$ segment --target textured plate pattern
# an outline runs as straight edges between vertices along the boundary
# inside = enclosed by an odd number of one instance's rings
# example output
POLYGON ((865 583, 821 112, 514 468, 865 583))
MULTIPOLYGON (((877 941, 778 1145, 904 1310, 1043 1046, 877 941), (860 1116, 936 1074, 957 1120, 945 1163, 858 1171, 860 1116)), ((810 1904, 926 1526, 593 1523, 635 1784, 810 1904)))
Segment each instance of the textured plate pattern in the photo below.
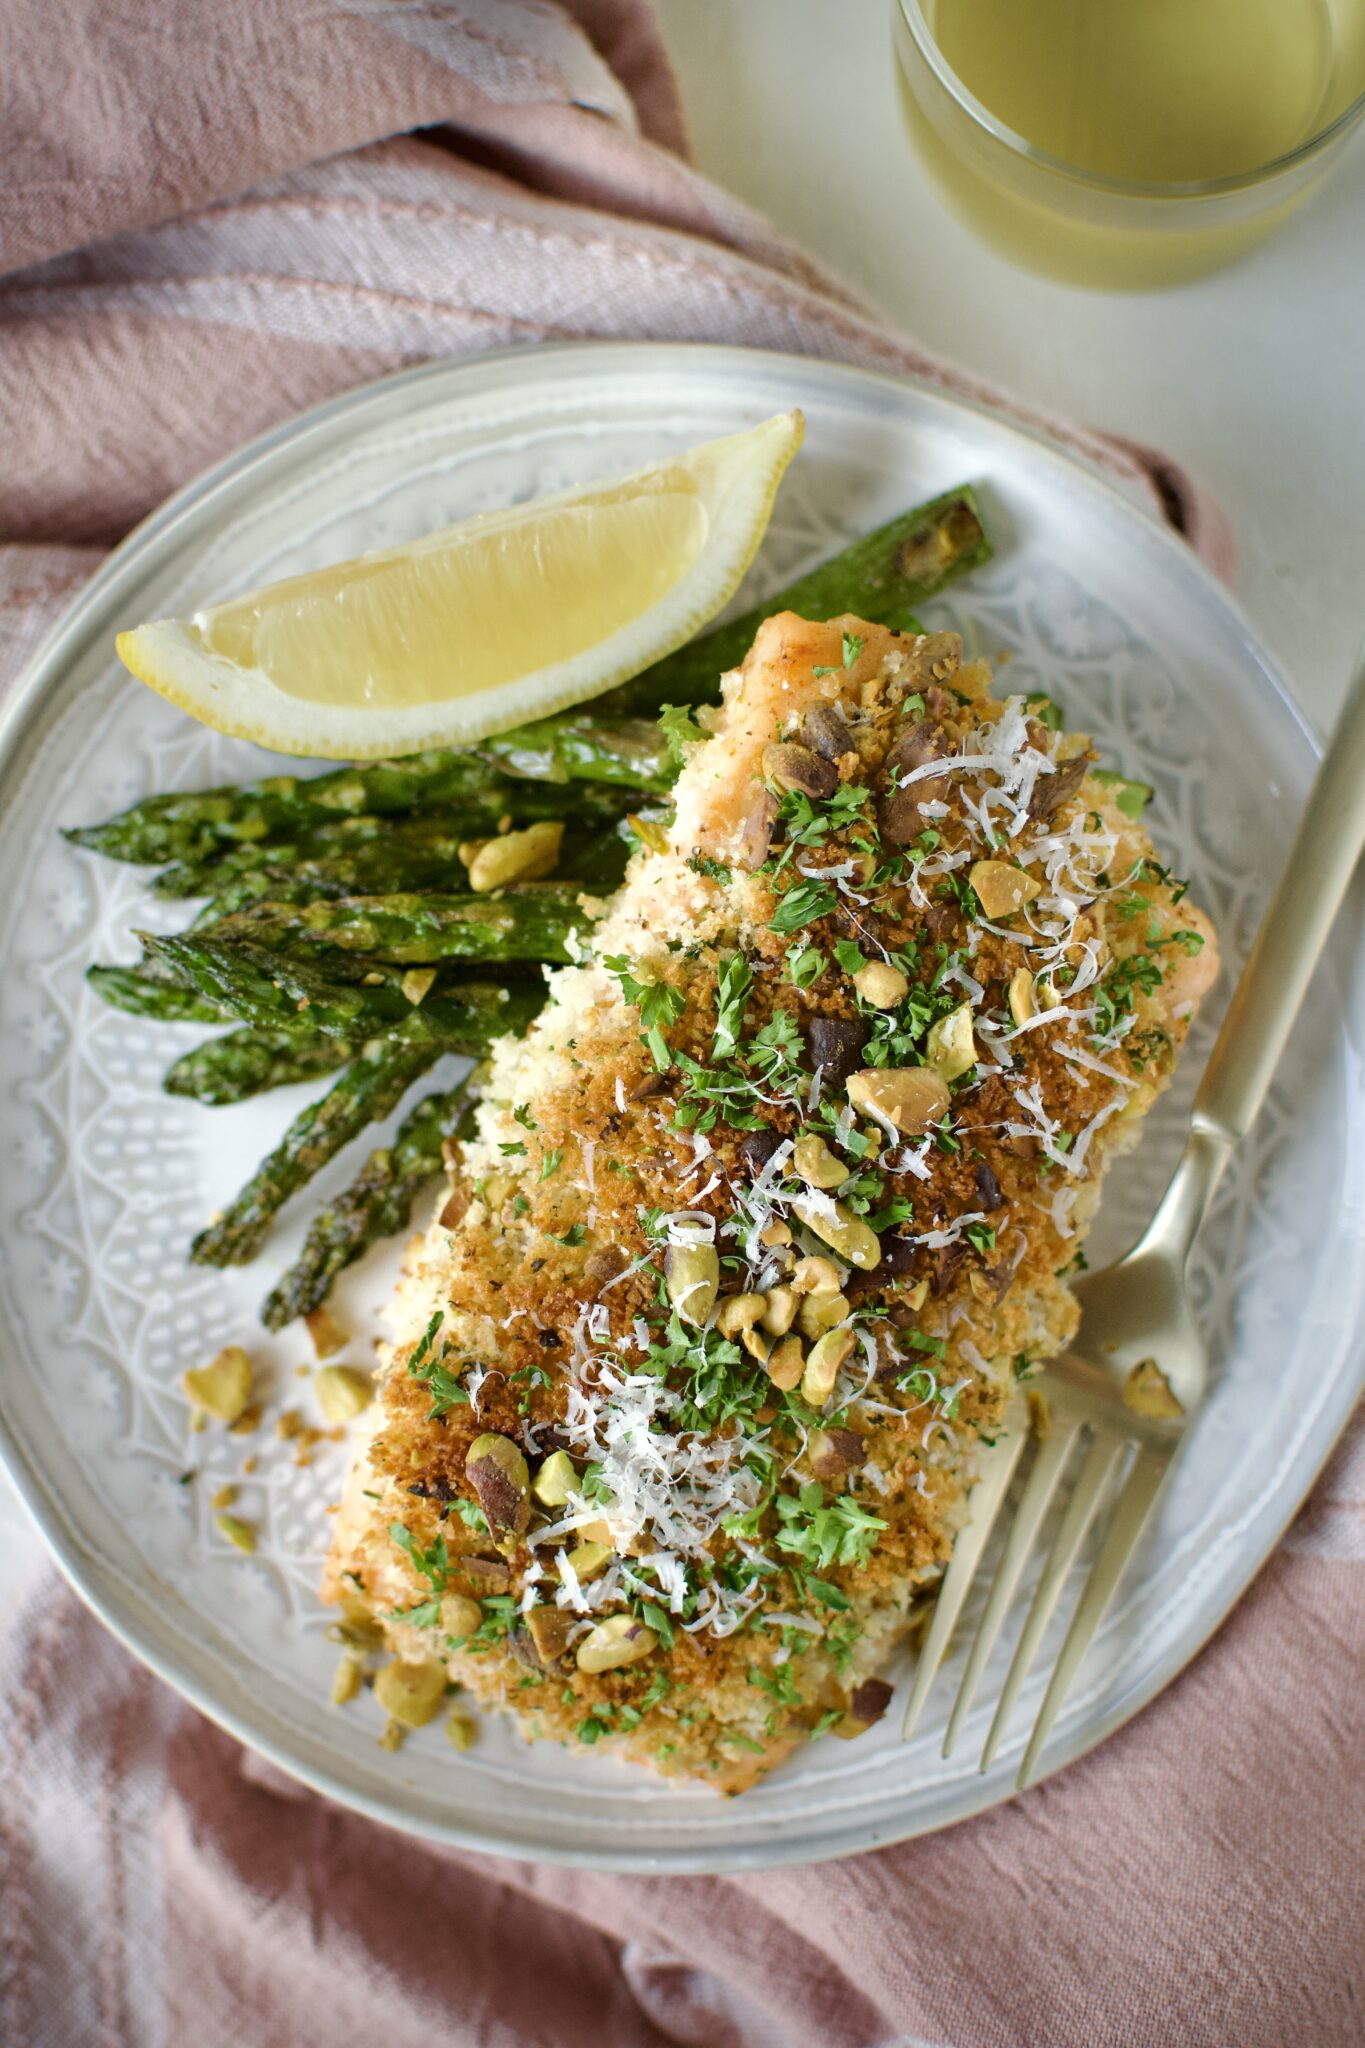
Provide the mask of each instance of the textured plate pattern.
MULTIPOLYGON (((342 1453, 329 1445, 302 1467, 288 1442, 191 1435, 178 1375, 230 1339, 252 1341, 275 1399, 310 1410, 306 1339, 254 1340, 254 1307, 298 1241, 298 1221, 248 1273, 202 1274, 184 1264, 187 1235, 239 1182, 306 1090, 226 1114, 163 1097, 160 1071, 199 1032, 124 1019, 92 999, 82 977, 90 960, 127 957, 132 926, 171 922, 136 874, 73 852, 54 833, 155 789, 250 774, 270 758, 206 732, 124 677, 110 657, 112 629, 574 482, 627 469, 795 402, 807 408, 809 434, 742 602, 909 503, 968 475, 983 484, 1001 559, 932 613, 985 654, 1008 652, 1011 689, 1047 688, 1123 769, 1156 785, 1152 830, 1240 960, 1311 774, 1311 746, 1234 611, 1178 546, 1086 473, 996 421, 908 386, 814 365, 709 350, 546 350, 403 378, 317 414, 160 519, 106 574, 11 722, 1 854, 0 1293, 4 1424, 17 1476, 77 1581, 141 1654, 287 1767, 398 1824, 513 1853, 685 1869, 842 1853, 938 1825, 1006 1793, 1047 1660, 991 1776, 977 1778, 969 1739, 950 1768, 938 1760, 948 1678, 913 1745, 901 1750, 889 1722, 853 1746, 826 1741, 733 1807, 491 1728, 472 1755, 456 1759, 433 1731, 390 1759, 374 1748, 380 1720, 369 1698, 343 1715, 324 1705, 332 1661, 313 1591, 342 1453), (245 1561, 214 1532, 207 1499, 229 1478, 263 1540, 245 1561), (251 1480, 239 1477, 243 1449, 259 1453, 251 1480)), ((1349 968, 1320 986, 1269 1109, 1224 1187, 1197 1254, 1197 1297, 1216 1360, 1216 1388, 1140 1563, 1125 1583, 1068 1705, 1050 1755, 1074 1755, 1154 1692, 1217 1624, 1324 1453, 1353 1397, 1365 1172, 1348 1021, 1361 1005, 1349 968)), ((1116 1250, 1148 1214, 1172 1161, 1203 1038, 1137 1155, 1119 1168, 1094 1250, 1116 1250)), ((386 1251, 349 1275, 340 1296, 363 1360, 395 1263, 386 1251)))

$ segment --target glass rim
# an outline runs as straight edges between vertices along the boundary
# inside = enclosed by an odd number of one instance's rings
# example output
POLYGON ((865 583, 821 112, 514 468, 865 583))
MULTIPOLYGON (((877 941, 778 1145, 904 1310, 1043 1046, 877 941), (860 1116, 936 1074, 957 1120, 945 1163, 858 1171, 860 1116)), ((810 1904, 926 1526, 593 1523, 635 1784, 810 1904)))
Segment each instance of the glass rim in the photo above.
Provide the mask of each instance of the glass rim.
POLYGON ((1290 150, 1247 171, 1201 180, 1124 180, 1088 170, 1037 147, 997 117, 968 89, 941 51, 929 27, 919 0, 894 0, 902 20, 944 90, 978 128, 1015 155, 1058 177, 1118 198, 1143 200, 1213 198, 1249 191, 1321 153, 1365 115, 1365 88, 1328 124, 1290 150))

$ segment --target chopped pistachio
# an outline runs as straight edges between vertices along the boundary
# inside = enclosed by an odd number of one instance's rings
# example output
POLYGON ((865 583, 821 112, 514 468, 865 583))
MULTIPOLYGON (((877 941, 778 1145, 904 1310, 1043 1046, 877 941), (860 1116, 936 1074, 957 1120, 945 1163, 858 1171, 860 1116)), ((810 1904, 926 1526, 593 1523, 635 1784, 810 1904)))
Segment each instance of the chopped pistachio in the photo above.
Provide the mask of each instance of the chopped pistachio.
POLYGON ((360 1664, 354 1656, 347 1654, 340 1658, 335 1671, 330 1692, 331 1703, 338 1706, 346 1704, 361 1690, 362 1680, 360 1664))
POLYGON ((792 1166, 796 1175, 809 1186, 823 1190, 828 1190, 841 1185, 849 1176, 849 1169, 833 1152, 822 1137, 813 1133, 806 1133, 797 1138, 793 1147, 792 1166))
POLYGON ((333 1424, 344 1424, 354 1419, 368 1407, 373 1396, 373 1383, 369 1375, 357 1369, 338 1365, 328 1365, 317 1369, 313 1376, 314 1387, 324 1416, 333 1424))
POLYGON ((852 1074, 845 1083, 848 1100, 855 1107, 905 1136, 920 1136, 938 1124, 951 1105, 945 1076, 931 1065, 904 1068, 870 1068, 852 1074))
POLYGON ((425 1659, 417 1663, 396 1659, 378 1671, 374 1681, 374 1693, 380 1705, 392 1720, 407 1728, 417 1728, 426 1725, 438 1711, 447 1686, 447 1671, 439 1659, 425 1659))
POLYGON ((250 1399, 253 1367, 248 1353, 239 1345, 230 1345, 221 1350, 208 1366, 185 1371, 182 1381, 183 1388, 195 1407, 231 1426, 242 1417, 250 1399))
POLYGON ((578 1669, 588 1674, 597 1674, 633 1663, 650 1654, 657 1646, 659 1638, 655 1632, 629 1613, 611 1615, 592 1629, 580 1642, 575 1659, 578 1669))
POLYGON ((903 971, 886 962, 875 960, 868 962, 853 974, 852 982, 859 995, 872 1007, 881 1010, 891 1009, 903 1000, 909 989, 909 981, 903 971))
POLYGON ((245 1554, 252 1554, 258 1545, 256 1531, 251 1525, 228 1513, 218 1513, 213 1518, 215 1527, 234 1547, 245 1554))
POLYGON ((967 1072, 976 1063, 977 1055, 973 1033, 973 1014, 970 1002, 965 1001, 931 1027, 926 1037, 926 1058, 945 1082, 951 1082, 967 1072))
POLYGON ((968 878, 987 918, 1001 919, 1010 917, 1041 893, 1041 883, 1021 869, 1007 862, 984 860, 973 864, 968 878))
POLYGON ((1034 991, 1034 978, 1029 968, 1020 966, 1011 976, 1008 988, 1008 999, 1010 1011, 1016 1025, 1021 1027, 1032 1020, 1037 1013, 1034 991))
POLYGON ((853 1350, 855 1342, 854 1331, 845 1324, 826 1332, 813 1346, 807 1357, 801 1383, 802 1396, 811 1407, 818 1408, 825 1404, 833 1391, 839 1371, 853 1350))
POLYGON ((840 1288, 815 1290, 805 1295, 802 1299, 797 1321, 798 1328, 808 1340, 815 1340, 844 1320, 850 1312, 850 1302, 840 1288))
POLYGON ((719 1288, 720 1273, 718 1252, 712 1244, 669 1245, 665 1255, 664 1270, 668 1296, 682 1321, 697 1328, 705 1323, 715 1304, 719 1288))
POLYGON ((531 1491, 544 1508, 562 1508, 571 1494, 578 1492, 578 1471, 567 1451, 551 1451, 549 1457, 544 1460, 531 1483, 531 1491))
POLYGON ((510 884, 541 879, 551 874, 558 860, 565 827, 562 822, 542 821, 479 844, 468 866, 469 885, 475 893, 485 893, 510 884))
POLYGON ((436 970, 430 966, 409 968, 404 974, 400 983, 401 992, 406 1000, 415 1007, 421 1004, 435 982, 436 970))
POLYGON ((453 1748, 460 1752, 468 1751, 477 1743, 479 1733, 478 1724, 474 1716, 465 1709, 458 1707, 452 1709, 446 1720, 445 1731, 447 1740, 453 1748))
POLYGON ((306 1312, 303 1319, 313 1344, 315 1357, 321 1362, 345 1347, 350 1335, 325 1304, 306 1312))
POLYGON ((758 1293, 744 1293, 728 1297, 721 1303, 716 1319, 716 1327, 724 1335, 733 1337, 753 1328, 763 1319, 767 1303, 764 1296, 758 1293))
POLYGON ((567 1552, 567 1561, 580 1580, 587 1580, 597 1575, 606 1565, 614 1554, 611 1546, 594 1540, 580 1542, 567 1552))
POLYGON ((1173 1392, 1168 1378, 1154 1359, 1148 1358, 1136 1365, 1126 1379, 1123 1391, 1123 1402, 1137 1414, 1153 1419, 1176 1419, 1185 1415, 1184 1407, 1173 1392))

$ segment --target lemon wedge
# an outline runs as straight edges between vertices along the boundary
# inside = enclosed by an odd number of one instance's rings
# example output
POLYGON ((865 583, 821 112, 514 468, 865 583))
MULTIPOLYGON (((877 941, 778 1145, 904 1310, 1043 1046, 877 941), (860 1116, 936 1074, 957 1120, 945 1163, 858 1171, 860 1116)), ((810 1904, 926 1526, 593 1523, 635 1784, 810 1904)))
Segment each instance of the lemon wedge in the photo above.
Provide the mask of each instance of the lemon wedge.
POLYGON ((587 699, 627 679, 688 640, 731 597, 761 542, 780 481, 803 436, 803 416, 794 410, 613 481, 556 494, 284 581, 183 618, 157 621, 118 635, 118 655, 137 678, 212 728, 281 752, 333 759, 380 758, 472 742, 587 699))

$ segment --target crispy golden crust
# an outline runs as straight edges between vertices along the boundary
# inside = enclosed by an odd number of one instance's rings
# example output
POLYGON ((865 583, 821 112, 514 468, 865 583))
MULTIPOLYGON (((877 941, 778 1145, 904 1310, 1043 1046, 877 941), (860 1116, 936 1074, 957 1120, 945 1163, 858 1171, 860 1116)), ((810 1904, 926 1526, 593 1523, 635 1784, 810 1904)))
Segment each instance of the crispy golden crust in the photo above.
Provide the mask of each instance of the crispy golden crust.
POLYGON ((577 965, 551 976, 548 1006, 525 1040, 500 1046, 473 1143, 454 1161, 436 1221, 411 1252, 380 1414, 339 1514, 326 1591, 372 1616, 416 1609, 385 1629, 400 1656, 446 1658, 450 1675, 539 1735, 611 1748, 658 1769, 738 1792, 825 1726, 858 1733, 854 1692, 905 1634, 910 1603, 947 1557, 980 1434, 997 1424, 1017 1363, 1061 1349, 1076 1319, 1061 1273, 1077 1254, 1107 1157, 1134 1139, 1216 964, 1208 922, 1187 906, 1086 751, 991 698, 984 665, 963 668, 951 635, 914 640, 853 619, 812 625, 789 614, 767 621, 680 781, 670 850, 641 853, 577 965), (881 1233, 876 1270, 842 1263, 842 1318, 857 1340, 827 1406, 778 1388, 737 1342, 669 1320, 663 1240, 715 1243, 723 1296, 784 1287, 797 1256, 828 1256, 783 1150, 765 1173, 754 1153, 818 1131, 847 1167, 839 1197, 881 1233), (838 1019, 864 1033, 868 1069, 915 1069, 932 1049, 927 1023, 968 1004, 977 1063, 956 1081, 942 1129, 908 1136, 852 1116, 833 1068, 813 1088, 817 1023, 838 1019), (577 1491, 498 1543, 478 1522, 469 1446, 491 1432, 522 1448, 533 1468, 555 1449, 572 1455, 577 1491), (617 1670, 580 1670, 575 1654, 598 1618, 632 1611, 649 1627, 647 1654, 617 1670), (969 881, 982 858, 1028 871, 1039 889, 1023 912, 985 917, 969 881), (809 774, 824 794, 773 801, 779 740, 831 764, 809 774), (892 1011, 871 1009, 851 978, 867 960, 900 963, 908 990, 892 1011), (582 1582, 558 1560, 601 1518, 605 1568, 582 1582), (1034 1016, 1021 1027, 1009 991, 1021 969, 1033 971, 1034 1016), (832 1429, 853 1462, 811 1490, 832 1429), (461 1597, 484 1602, 476 1635, 449 1633, 461 1597))

